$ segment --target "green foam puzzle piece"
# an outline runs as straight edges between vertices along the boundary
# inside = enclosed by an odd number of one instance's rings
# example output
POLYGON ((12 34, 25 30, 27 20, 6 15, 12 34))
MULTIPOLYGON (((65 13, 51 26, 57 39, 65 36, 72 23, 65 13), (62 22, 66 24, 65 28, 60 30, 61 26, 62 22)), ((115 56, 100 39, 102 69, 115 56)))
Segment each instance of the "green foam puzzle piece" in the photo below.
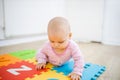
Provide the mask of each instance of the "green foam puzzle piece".
POLYGON ((12 55, 24 60, 29 59, 35 57, 36 51, 37 50, 21 50, 23 51, 18 51, 10 53, 12 55))

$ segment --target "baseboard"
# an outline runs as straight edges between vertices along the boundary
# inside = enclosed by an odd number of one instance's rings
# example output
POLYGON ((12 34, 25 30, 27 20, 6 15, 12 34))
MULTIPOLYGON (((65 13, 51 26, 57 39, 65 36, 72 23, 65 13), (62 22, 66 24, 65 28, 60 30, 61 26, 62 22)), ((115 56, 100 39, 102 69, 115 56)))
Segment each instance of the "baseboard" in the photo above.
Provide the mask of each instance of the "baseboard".
POLYGON ((102 44, 111 45, 116 46, 120 46, 120 42, 116 42, 108 41, 102 41, 102 44))
POLYGON ((3 40, 0 41, 0 47, 12 45, 24 43, 36 41, 41 40, 46 40, 47 39, 47 35, 42 35, 44 36, 34 36, 30 37, 16 38, 3 40))

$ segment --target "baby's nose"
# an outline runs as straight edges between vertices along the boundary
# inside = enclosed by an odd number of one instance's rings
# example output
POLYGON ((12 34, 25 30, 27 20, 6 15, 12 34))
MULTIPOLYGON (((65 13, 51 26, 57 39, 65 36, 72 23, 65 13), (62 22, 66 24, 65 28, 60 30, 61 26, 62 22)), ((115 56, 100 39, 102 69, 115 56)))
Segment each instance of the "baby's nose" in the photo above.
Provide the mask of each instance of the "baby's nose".
POLYGON ((54 43, 54 46, 57 47, 60 45, 58 43, 54 43))

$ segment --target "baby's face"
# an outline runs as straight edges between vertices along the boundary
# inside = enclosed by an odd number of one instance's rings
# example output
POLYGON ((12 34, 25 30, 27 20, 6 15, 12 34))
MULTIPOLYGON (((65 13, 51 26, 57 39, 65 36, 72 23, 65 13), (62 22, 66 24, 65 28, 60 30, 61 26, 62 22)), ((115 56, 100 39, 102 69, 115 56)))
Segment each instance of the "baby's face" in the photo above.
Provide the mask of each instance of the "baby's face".
POLYGON ((49 35, 49 40, 51 44, 52 48, 54 48, 56 50, 64 50, 67 46, 69 42, 69 38, 70 40, 69 34, 67 35, 65 35, 61 33, 62 34, 49 34, 48 37, 49 35))
POLYGON ((68 21, 66 19, 59 17, 55 17, 57 18, 53 18, 49 23, 48 26, 48 37, 51 44, 52 48, 59 51, 59 50, 63 50, 67 47, 69 40, 71 36, 70 35, 70 29, 68 21))

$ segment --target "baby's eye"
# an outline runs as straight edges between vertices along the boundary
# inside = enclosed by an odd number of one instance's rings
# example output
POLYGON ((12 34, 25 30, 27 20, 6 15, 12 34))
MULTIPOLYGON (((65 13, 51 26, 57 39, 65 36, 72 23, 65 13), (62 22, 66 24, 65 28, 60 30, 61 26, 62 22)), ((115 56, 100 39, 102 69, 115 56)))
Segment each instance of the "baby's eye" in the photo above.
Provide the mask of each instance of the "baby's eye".
POLYGON ((62 42, 58 42, 60 43, 64 43, 64 41, 60 41, 62 42))
POLYGON ((49 41, 52 43, 54 43, 54 41, 49 41))

